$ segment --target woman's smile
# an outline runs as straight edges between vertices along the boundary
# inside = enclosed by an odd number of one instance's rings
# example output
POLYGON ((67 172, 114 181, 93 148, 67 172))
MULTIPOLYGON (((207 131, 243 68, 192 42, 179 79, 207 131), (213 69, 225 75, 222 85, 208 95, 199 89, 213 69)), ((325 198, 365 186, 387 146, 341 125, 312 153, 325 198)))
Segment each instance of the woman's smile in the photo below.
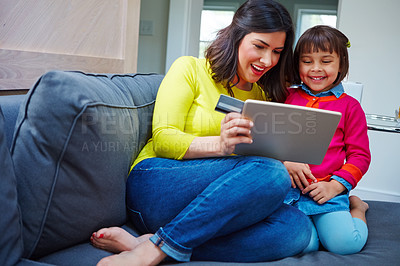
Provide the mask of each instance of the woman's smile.
POLYGON ((260 67, 253 64, 251 64, 252 69, 255 75, 257 75, 262 76, 266 71, 265 72, 266 68, 264 67, 260 67))
POLYGON ((253 32, 246 35, 242 40, 239 46, 238 53, 238 64, 237 73, 239 77, 239 81, 236 85, 239 89, 246 90, 251 89, 251 84, 257 82, 261 77, 263 75, 276 65, 279 61, 280 55, 284 48, 286 37, 286 32, 259 33, 253 32))

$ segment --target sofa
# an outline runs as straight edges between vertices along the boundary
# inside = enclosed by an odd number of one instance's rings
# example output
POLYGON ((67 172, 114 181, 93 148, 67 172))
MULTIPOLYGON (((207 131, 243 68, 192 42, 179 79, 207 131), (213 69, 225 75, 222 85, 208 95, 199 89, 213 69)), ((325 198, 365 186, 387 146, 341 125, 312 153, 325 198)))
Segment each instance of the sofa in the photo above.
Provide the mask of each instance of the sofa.
MULTIPOLYGON (((42 76, 25 95, 0 96, 0 185, 2 192, 0 196, 0 212, 2 216, 0 223, 0 265, 95 265, 103 257, 111 254, 95 248, 89 242, 90 235, 101 227, 122 226, 133 234, 138 235, 137 230, 129 223, 125 203, 125 182, 133 161, 150 136, 152 116, 156 93, 163 76, 156 74, 90 74, 79 72, 51 71, 42 76)), ((369 225, 369 239, 364 249, 358 254, 344 256, 333 254, 323 250, 270 262, 251 263, 258 265, 400 265, 400 203, 368 201, 370 208, 367 214, 369 225)), ((180 264, 207 265, 239 265, 244 263, 197 262, 179 263, 180 264)), ((179 262, 167 260, 162 264, 173 265, 179 262)))

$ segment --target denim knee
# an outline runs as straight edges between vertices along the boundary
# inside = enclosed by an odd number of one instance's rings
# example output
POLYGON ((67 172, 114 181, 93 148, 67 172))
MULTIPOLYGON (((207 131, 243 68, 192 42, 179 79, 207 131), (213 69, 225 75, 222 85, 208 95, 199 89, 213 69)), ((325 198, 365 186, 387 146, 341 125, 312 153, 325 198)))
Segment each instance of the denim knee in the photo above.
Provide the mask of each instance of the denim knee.
POLYGON ((311 241, 312 236, 313 238, 312 228, 313 226, 311 220, 305 215, 298 215, 294 218, 298 226, 297 227, 296 231, 297 229, 298 236, 297 241, 293 241, 293 243, 291 243, 292 247, 292 251, 297 249, 298 253, 302 252, 309 244, 311 241))
MULTIPOLYGON (((277 196, 284 198, 290 189, 291 183, 290 177, 286 168, 280 161, 273 159, 264 157, 250 156, 246 156, 242 163, 250 166, 249 169, 245 169, 247 172, 247 176, 244 172, 244 178, 246 178, 248 182, 257 182, 258 186, 263 188, 264 192, 270 191, 274 191, 277 196)), ((270 197, 270 193, 266 193, 266 197, 270 197)))
POLYGON ((300 211, 296 208, 287 204, 283 204, 281 208, 277 211, 279 214, 274 213, 280 216, 281 221, 284 221, 279 229, 283 231, 279 233, 281 239, 285 239, 284 243, 282 243, 282 247, 276 249, 278 250, 281 249, 280 253, 285 254, 285 257, 289 256, 293 256, 302 253, 308 247, 311 241, 312 235, 312 222, 307 215, 300 211))
POLYGON ((284 165, 280 161, 274 160, 268 159, 270 160, 266 160, 264 175, 260 176, 259 179, 263 180, 262 184, 264 185, 264 191, 266 196, 266 200, 271 200, 271 190, 274 194, 273 197, 279 198, 283 202, 290 188, 291 184, 290 177, 284 165))
POLYGON ((302 254, 305 254, 311 252, 320 250, 319 249, 319 239, 317 231, 313 223, 311 227, 312 231, 311 232, 311 237, 308 245, 302 252, 302 254))

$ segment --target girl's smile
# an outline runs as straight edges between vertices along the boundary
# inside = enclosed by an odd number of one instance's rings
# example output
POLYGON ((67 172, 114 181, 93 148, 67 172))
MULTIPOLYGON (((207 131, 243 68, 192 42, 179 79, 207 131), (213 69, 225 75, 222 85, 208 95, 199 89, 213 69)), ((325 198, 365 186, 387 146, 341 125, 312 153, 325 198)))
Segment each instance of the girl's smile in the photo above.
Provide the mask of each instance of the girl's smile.
POLYGON ((327 91, 333 87, 333 84, 338 76, 339 72, 340 62, 339 58, 336 52, 331 53, 318 51, 319 52, 308 53, 302 54, 300 58, 299 67, 299 72, 301 80, 309 87, 311 91, 315 94, 322 92, 327 91))

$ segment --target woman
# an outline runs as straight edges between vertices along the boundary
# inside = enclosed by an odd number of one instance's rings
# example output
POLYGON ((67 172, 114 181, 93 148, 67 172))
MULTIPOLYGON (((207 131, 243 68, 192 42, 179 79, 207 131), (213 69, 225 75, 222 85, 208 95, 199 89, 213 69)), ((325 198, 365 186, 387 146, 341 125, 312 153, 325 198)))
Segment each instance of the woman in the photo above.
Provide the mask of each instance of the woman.
POLYGON ((91 240, 94 246, 121 254, 108 257, 100 261, 98 265, 156 265, 168 256, 180 261, 199 260, 250 262, 273 260, 297 254, 308 245, 311 234, 311 224, 308 218, 298 210, 282 203, 290 187, 289 175, 281 162, 268 158, 249 156, 231 156, 237 143, 252 143, 250 131, 253 123, 237 113, 222 114, 213 110, 221 94, 228 94, 242 100, 249 99, 284 101, 286 97, 285 78, 292 78, 291 68, 293 36, 292 21, 286 9, 276 2, 267 0, 249 0, 238 9, 230 26, 220 31, 216 39, 206 51, 206 60, 187 57, 179 58, 171 67, 160 86, 156 101, 153 120, 153 135, 136 160, 127 182, 127 203, 131 220, 142 233, 149 233, 136 238, 120 228, 106 228, 94 233, 91 240))

